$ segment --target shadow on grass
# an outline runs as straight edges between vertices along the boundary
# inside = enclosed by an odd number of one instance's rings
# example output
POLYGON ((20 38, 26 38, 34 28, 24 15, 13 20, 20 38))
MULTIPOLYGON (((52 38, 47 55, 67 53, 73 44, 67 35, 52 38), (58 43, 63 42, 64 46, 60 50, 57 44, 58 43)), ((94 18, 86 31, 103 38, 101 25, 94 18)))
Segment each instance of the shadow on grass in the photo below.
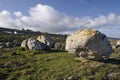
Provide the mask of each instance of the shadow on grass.
POLYGON ((120 60, 115 59, 111 58, 112 59, 108 59, 99 61, 100 62, 112 64, 120 65, 120 60))
POLYGON ((55 53, 60 52, 67 52, 64 50, 51 50, 46 52, 54 53, 53 52, 55 53))

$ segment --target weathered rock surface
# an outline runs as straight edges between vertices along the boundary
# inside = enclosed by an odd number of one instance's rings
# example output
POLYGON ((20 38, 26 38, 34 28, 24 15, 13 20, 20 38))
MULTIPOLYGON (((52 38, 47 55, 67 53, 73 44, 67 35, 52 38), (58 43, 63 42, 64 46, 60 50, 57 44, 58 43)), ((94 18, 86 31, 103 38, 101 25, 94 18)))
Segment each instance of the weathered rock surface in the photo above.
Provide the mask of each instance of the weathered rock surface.
POLYGON ((120 49, 120 40, 118 40, 115 47, 116 49, 120 49))
POLYGON ((28 45, 27 44, 28 40, 23 40, 22 44, 21 42, 21 47, 26 48, 24 49, 28 49, 28 45))
POLYGON ((102 57, 107 57, 105 58, 109 57, 109 56, 112 51, 112 47, 106 36, 98 31, 89 29, 82 29, 78 31, 77 31, 69 36, 67 38, 66 43, 66 47, 65 47, 68 52, 70 53, 74 53, 80 56, 90 59, 100 60, 104 58, 102 57))
POLYGON ((42 43, 35 39, 31 38, 29 38, 27 43, 28 49, 32 50, 33 49, 40 50, 44 50, 46 46, 46 45, 42 43))
POLYGON ((42 43, 44 42, 37 41, 39 40, 32 38, 30 38, 26 40, 23 40, 22 44, 21 42, 21 47, 22 47, 29 50, 35 49, 36 50, 49 50, 50 49, 47 44, 42 43))
POLYGON ((42 35, 38 37, 37 40, 44 44, 48 45, 47 46, 51 48, 52 44, 51 42, 51 38, 48 36, 47 36, 42 35))

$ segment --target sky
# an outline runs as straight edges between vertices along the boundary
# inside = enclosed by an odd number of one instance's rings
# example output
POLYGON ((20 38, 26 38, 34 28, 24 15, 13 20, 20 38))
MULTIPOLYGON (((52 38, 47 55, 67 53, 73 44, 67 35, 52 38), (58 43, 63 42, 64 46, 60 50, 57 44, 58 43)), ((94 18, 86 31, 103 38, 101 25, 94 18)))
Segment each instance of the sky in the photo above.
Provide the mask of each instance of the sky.
POLYGON ((65 34, 74 32, 75 31, 82 28, 89 28, 98 30, 103 33, 110 37, 115 37, 120 38, 120 0, 0 0, 0 27, 11 28, 16 29, 20 29, 24 28, 25 29, 30 29, 36 31, 46 32, 53 33, 65 33, 65 34))

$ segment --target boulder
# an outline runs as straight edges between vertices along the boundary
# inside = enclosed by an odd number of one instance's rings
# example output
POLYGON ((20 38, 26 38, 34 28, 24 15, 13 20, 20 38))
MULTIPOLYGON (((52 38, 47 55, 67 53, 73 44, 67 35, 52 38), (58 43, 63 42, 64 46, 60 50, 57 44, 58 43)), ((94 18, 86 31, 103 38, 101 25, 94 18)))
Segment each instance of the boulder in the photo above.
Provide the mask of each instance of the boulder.
POLYGON ((27 44, 28 40, 23 40, 22 44, 21 42, 21 47, 26 48, 24 49, 28 49, 28 45, 27 44))
POLYGON ((27 42, 27 45, 28 49, 32 50, 33 49, 40 50, 44 50, 46 46, 46 45, 42 43, 35 39, 31 38, 29 38, 27 42))
POLYGON ((49 49, 47 45, 43 43, 42 43, 36 39, 32 38, 30 38, 26 40, 23 40, 22 44, 21 42, 21 47, 22 47, 29 50, 35 49, 36 50, 48 50, 49 49))
POLYGON ((79 56, 84 57, 89 59, 100 60, 104 58, 104 57, 106 58, 110 57, 109 56, 112 52, 112 47, 106 36, 98 31, 90 29, 82 29, 80 30, 79 30, 75 32, 69 36, 67 37, 66 42, 66 48, 65 46, 66 51, 70 52, 68 53, 73 53, 78 55, 79 56))
POLYGON ((115 47, 116 49, 120 49, 120 40, 118 40, 115 47))
POLYGON ((48 36, 47 36, 42 35, 38 37, 37 40, 44 44, 46 44, 50 49, 52 45, 51 41, 51 38, 48 36))

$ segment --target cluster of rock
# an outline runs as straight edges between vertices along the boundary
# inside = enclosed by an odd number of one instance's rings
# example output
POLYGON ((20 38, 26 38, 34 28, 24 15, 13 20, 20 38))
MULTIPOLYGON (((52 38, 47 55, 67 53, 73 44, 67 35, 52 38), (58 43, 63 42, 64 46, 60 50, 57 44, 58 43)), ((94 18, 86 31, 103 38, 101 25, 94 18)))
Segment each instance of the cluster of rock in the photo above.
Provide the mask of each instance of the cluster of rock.
POLYGON ((16 46, 20 46, 20 43, 14 42, 1 42, 0 45, 0 49, 7 48, 11 48, 16 46))
POLYGON ((108 58, 109 56, 112 52, 112 47, 106 36, 98 31, 89 29, 82 29, 74 33, 67 37, 66 41, 66 45, 65 49, 70 53, 73 53, 78 55, 79 56, 84 57, 90 59, 100 60, 104 58, 108 58))
POLYGON ((49 36, 44 36, 43 35, 39 36, 36 40, 35 38, 30 38, 26 40, 25 40, 21 43, 21 47, 22 47, 29 50, 35 49, 36 50, 47 50, 51 48, 51 40, 49 36))

